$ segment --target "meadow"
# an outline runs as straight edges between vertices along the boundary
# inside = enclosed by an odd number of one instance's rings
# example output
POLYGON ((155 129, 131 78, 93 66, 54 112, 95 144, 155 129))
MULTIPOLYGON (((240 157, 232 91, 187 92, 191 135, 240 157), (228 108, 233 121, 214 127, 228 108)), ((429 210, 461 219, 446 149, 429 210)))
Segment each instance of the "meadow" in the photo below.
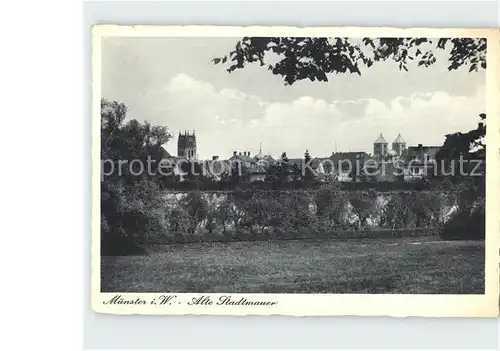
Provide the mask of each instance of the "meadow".
POLYGON ((111 292, 246 293, 345 293, 444 294, 484 294, 484 241, 437 241, 430 238, 400 238, 396 239, 328 239, 179 244, 149 246, 146 255, 126 256, 101 256, 101 292, 111 292))

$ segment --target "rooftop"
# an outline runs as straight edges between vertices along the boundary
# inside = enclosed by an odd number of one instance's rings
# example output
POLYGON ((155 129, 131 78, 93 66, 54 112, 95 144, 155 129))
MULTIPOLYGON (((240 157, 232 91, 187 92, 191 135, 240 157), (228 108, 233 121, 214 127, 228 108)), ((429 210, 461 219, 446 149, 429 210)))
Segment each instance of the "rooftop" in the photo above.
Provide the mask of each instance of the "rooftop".
POLYGON ((398 134, 397 138, 395 139, 393 143, 405 143, 404 139, 401 136, 401 134, 398 134))
POLYGON ((374 143, 379 144, 387 144, 387 142, 384 138, 382 134, 381 133, 374 143))

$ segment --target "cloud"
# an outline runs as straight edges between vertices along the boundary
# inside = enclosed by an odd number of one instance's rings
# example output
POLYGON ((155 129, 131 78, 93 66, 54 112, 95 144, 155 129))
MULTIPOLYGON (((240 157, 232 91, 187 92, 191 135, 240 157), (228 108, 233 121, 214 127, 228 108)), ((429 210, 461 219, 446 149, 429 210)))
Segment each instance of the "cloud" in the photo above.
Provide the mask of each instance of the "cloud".
MULTIPOLYGON (((409 145, 418 144, 441 145, 445 134, 460 131, 468 131, 476 125, 478 113, 484 112, 485 104, 484 87, 479 89, 474 96, 452 96, 443 91, 414 93, 409 96, 396 96, 387 103, 369 97, 353 100, 329 101, 311 96, 303 96, 288 102, 274 102, 230 88, 217 89, 210 83, 196 79, 186 74, 177 74, 167 82, 166 86, 157 97, 156 123, 167 125, 174 133, 178 130, 196 130, 199 153, 204 159, 216 154, 222 158, 230 157, 233 151, 249 151, 258 153, 259 143, 263 143, 263 151, 277 157, 284 151, 291 157, 301 157, 307 148, 313 156, 329 156, 337 145, 341 151, 372 151, 372 142, 382 132, 390 144, 400 132, 409 145)), ((175 153, 175 138, 167 147, 171 153, 175 153)))
MULTIPOLYGON (((237 90, 225 88, 218 90, 210 83, 196 79, 185 74, 176 74, 167 84, 163 91, 161 103, 164 107, 164 117, 162 123, 174 131, 174 138, 176 130, 196 130, 200 156, 208 158, 215 154, 226 158, 231 150, 238 147, 241 142, 242 134, 259 126, 265 109, 266 103, 256 96, 249 95, 237 90)), ((167 147, 171 153, 175 153, 175 138, 167 147)))
POLYGON ((337 109, 341 117, 350 118, 348 119, 355 118, 361 118, 365 113, 366 108, 369 103, 369 99, 359 99, 355 100, 348 100, 334 101, 333 104, 337 109))
MULTIPOLYGON (((409 145, 415 145, 420 143, 430 145, 442 145, 446 134, 460 131, 465 132, 475 128, 479 119, 478 114, 485 111, 485 91, 482 85, 473 96, 453 96, 441 91, 434 92, 416 93, 408 97, 397 96, 385 107, 378 103, 374 103, 366 109, 364 117, 359 120, 354 124, 347 123, 344 127, 348 129, 355 128, 364 128, 366 137, 376 138, 379 133, 383 133, 386 139, 390 144, 400 132, 409 145)), ((356 142, 371 150, 371 142, 366 142, 361 138, 355 138, 356 142)))

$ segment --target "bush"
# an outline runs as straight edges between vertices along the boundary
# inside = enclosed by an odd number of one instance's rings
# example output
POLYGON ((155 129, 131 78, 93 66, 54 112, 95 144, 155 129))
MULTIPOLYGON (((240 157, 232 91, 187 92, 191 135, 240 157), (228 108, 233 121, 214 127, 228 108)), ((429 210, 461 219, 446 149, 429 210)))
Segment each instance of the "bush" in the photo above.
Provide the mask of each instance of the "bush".
POLYGON ((441 237, 446 240, 485 240, 485 218, 484 207, 482 206, 470 212, 461 211, 457 211, 453 217, 443 226, 441 233, 441 237))
POLYGON ((161 193, 157 184, 150 181, 144 180, 125 186, 120 182, 105 181, 101 183, 101 255, 135 255, 143 252, 140 247, 140 243, 147 241, 149 237, 165 231, 168 224, 166 220, 161 193))
POLYGON ((328 184, 328 185, 323 186, 316 192, 314 200, 315 201, 316 211, 318 222, 318 226, 323 229, 331 230, 345 226, 344 218, 347 210, 349 200, 345 191, 341 191, 337 186, 328 184))
POLYGON ((457 211, 443 227, 441 234, 442 238, 448 240, 485 240, 485 181, 484 177, 469 177, 457 185, 457 211))
POLYGON ((470 191, 422 191, 379 193, 372 190, 354 191, 345 191, 337 184, 323 184, 319 189, 246 191, 239 189, 234 191, 216 194, 209 194, 198 191, 189 191, 183 194, 172 194, 145 180, 125 187, 115 184, 104 185, 102 195, 102 241, 103 255, 133 255, 142 253, 141 245, 156 241, 174 243, 197 242, 226 240, 230 241, 303 238, 312 237, 366 236, 366 231, 375 233, 376 237, 397 237, 399 232, 404 231, 404 236, 421 234, 420 229, 440 228, 442 237, 446 239, 484 239, 484 202, 476 201, 470 191), (449 210, 453 206, 459 209, 444 227, 449 210))

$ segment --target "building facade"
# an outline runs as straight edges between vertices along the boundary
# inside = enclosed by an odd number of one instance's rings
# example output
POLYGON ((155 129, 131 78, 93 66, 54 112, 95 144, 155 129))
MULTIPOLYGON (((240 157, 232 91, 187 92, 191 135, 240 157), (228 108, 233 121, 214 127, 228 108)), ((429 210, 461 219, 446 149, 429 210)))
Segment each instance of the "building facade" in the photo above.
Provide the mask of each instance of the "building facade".
POLYGON ((406 143, 402 137, 401 134, 398 134, 397 138, 393 141, 392 146, 392 150, 394 151, 394 155, 398 157, 401 157, 406 149, 406 143))
POLYGON ((378 138, 375 140, 374 145, 374 157, 377 159, 382 159, 387 155, 388 151, 388 144, 382 134, 380 134, 378 138))
POLYGON ((177 157, 184 158, 188 160, 197 160, 197 153, 196 136, 194 130, 192 134, 186 131, 182 133, 180 131, 178 136, 177 151, 177 157))
POLYGON ((404 164, 404 177, 405 181, 409 181, 421 179, 431 176, 436 172, 436 153, 440 150, 441 146, 426 146, 419 144, 416 146, 411 146, 406 149, 402 157, 404 164))

